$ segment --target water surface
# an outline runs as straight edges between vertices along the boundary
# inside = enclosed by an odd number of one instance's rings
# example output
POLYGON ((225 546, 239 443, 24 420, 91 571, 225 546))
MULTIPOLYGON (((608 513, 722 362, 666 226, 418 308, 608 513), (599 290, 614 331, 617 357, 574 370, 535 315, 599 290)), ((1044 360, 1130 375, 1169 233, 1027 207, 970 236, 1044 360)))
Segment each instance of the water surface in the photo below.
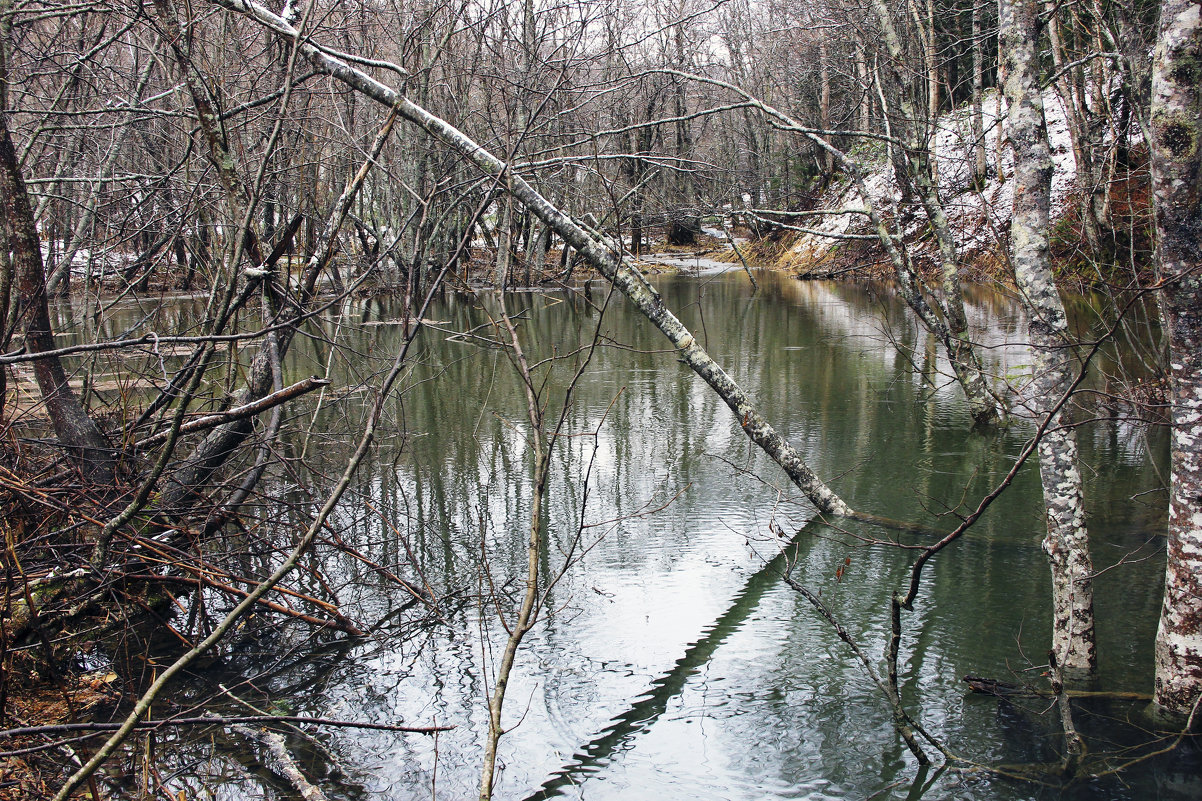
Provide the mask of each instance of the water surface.
MULTIPOLYGON (((1182 762, 1151 762, 1124 775, 1062 789, 974 774, 922 772, 891 730, 887 706, 830 625, 778 577, 784 569, 820 595, 874 659, 884 651, 890 594, 903 586, 912 553, 875 541, 900 535, 867 526, 835 528, 815 519, 813 508, 745 438, 727 407, 668 350, 666 341, 617 297, 602 312, 575 293, 528 293, 507 298, 532 360, 565 357, 539 373, 549 410, 559 409, 578 351, 597 335, 600 345, 575 390, 552 466, 542 571, 554 579, 539 623, 523 644, 508 695, 496 798, 755 799, 902 797, 996 799, 1193 797, 1182 762)), ((365 642, 319 651, 300 634, 247 645, 199 683, 253 679, 255 690, 301 713, 385 723, 454 725, 438 738, 347 730, 320 733, 341 771, 317 754, 311 764, 330 799, 464 798, 477 792, 487 696, 506 635, 497 612, 512 617, 522 593, 531 484, 524 396, 504 350, 487 342, 499 299, 452 296, 435 305, 402 390, 390 404, 376 452, 331 523, 343 539, 378 566, 433 590, 440 623, 417 626, 428 610, 364 563, 325 549, 313 557, 306 583, 331 589, 346 615, 380 627, 365 642)), ((806 459, 854 508, 947 530, 1005 474, 1032 430, 1024 420, 1002 432, 970 434, 965 406, 933 348, 887 288, 763 277, 756 293, 740 273, 659 279, 664 298, 806 459)), ((988 765, 1053 762, 1060 746, 1044 700, 1010 704, 968 694, 960 678, 968 673, 1039 685, 1049 638, 1048 568, 1039 547, 1043 527, 1037 473, 1031 464, 965 539, 929 564, 903 645, 904 694, 909 711, 959 756, 988 765)), ((1153 460, 1163 463, 1164 437, 1156 428, 1111 420, 1082 428, 1081 445, 1098 576, 1100 689, 1147 693, 1160 586, 1164 496, 1153 460)), ((321 323, 335 350, 314 338, 299 342, 290 369, 297 376, 329 371, 335 385, 319 405, 299 410, 290 451, 315 471, 281 473, 272 478, 275 496, 306 504, 320 502, 322 484, 346 463, 374 384, 401 341, 400 307, 384 298, 343 303, 321 323)), ((1028 365, 1019 308, 1003 295, 981 290, 970 297, 971 322, 990 372, 1017 381, 1028 365)), ((1139 703, 1095 703, 1081 708, 1082 726, 1124 745, 1139 703)), ((258 797, 257 777, 236 773, 203 782, 221 798, 258 797)))

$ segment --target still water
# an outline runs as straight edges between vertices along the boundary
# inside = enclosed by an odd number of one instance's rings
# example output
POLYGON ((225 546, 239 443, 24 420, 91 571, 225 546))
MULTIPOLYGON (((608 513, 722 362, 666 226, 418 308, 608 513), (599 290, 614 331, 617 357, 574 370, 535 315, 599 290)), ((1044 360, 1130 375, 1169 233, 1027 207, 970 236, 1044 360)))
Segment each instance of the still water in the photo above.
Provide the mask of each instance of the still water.
MULTIPOLYGON (((1197 756, 1149 761, 1123 774, 1062 787, 1012 781, 985 772, 922 772, 892 731, 887 705, 832 627, 779 576, 785 571, 820 595, 869 655, 881 657, 888 628, 888 598, 903 585, 912 553, 881 542, 900 535, 866 526, 825 526, 780 471, 747 442, 728 409, 667 349, 666 342, 617 296, 608 305, 595 283, 592 304, 567 293, 515 294, 507 302, 532 361, 563 357, 538 368, 544 402, 557 415, 583 346, 599 343, 571 398, 551 471, 541 568, 548 585, 540 620, 521 647, 507 698, 496 798, 672 799, 900 798, 969 799, 1197 797, 1197 756)), ((293 743, 330 799, 460 799, 477 794, 488 695, 507 634, 497 615, 512 619, 523 591, 531 482, 524 394, 504 350, 489 343, 499 300, 450 296, 426 313, 437 324, 421 333, 404 386, 388 407, 377 447, 331 525, 360 560, 326 547, 309 560, 301 584, 336 599, 344 613, 374 630, 367 640, 332 645, 301 632, 250 639, 188 688, 199 699, 221 683, 289 712, 380 723, 454 726, 436 737, 347 729, 321 731, 322 750, 293 743), (430 588, 435 604, 418 603, 385 573, 430 588)), ((742 275, 661 278, 663 297, 819 473, 853 508, 946 530, 1005 474, 1032 428, 1022 419, 1001 433, 970 434, 965 407, 931 346, 887 288, 763 277, 756 293, 742 275)), ((1039 686, 1049 638, 1048 569, 1039 545, 1043 529, 1037 471, 1032 463, 963 540, 930 563, 903 644, 904 700, 912 714, 956 756, 987 766, 1038 765, 1056 760, 1060 743, 1045 699, 1005 701, 969 694, 961 677, 972 674, 1039 686)), ((1164 432, 1138 423, 1106 421, 1081 429, 1099 616, 1100 691, 1148 693, 1162 566, 1164 432)), ((320 402, 296 410, 293 469, 272 478, 272 495, 310 507, 347 462, 373 390, 401 340, 400 307, 385 299, 349 301, 322 320, 324 335, 299 342, 290 369, 296 376, 328 373, 335 384, 320 402)), ((1017 382, 1027 368, 1023 316, 1009 297, 980 289, 970 299, 971 321, 991 372, 1017 382)), ((183 768, 219 798, 262 797, 264 782, 283 798, 291 791, 240 757, 196 743, 204 768, 183 768)), ((1090 750, 1099 757, 1141 743, 1142 701, 1081 701, 1078 725, 1096 736, 1090 750)), ((1103 353, 1098 374, 1131 368, 1103 353)), ((1096 324, 1083 303, 1082 328, 1096 324)))

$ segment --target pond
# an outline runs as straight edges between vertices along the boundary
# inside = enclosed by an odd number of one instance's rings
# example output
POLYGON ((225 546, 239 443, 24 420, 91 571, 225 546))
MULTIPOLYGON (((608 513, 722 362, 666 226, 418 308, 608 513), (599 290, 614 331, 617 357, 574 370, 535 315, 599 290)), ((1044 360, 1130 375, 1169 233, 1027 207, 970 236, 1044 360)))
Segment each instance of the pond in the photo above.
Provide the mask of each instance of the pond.
MULTIPOLYGON (((582 347, 598 345, 572 396, 552 463, 541 570, 551 580, 539 621, 521 646, 508 692, 495 797, 503 799, 1070 798, 1188 798, 1200 792, 1196 754, 1150 759, 1123 773, 1062 787, 1009 780, 988 772, 921 772, 891 728, 888 706, 829 623, 779 577, 784 570, 820 596, 870 656, 880 659, 888 629, 888 599, 903 583, 914 554, 879 541, 917 539, 865 525, 826 525, 774 465, 749 444, 729 411, 636 312, 594 282, 589 303, 580 293, 516 293, 506 299, 532 361, 563 357, 540 368, 547 407, 557 414, 582 347)), ((388 406, 376 448, 330 525, 357 557, 325 547, 309 558, 298 584, 337 600, 342 612, 373 630, 367 639, 333 643, 299 630, 245 638, 180 691, 180 700, 208 698, 221 683, 280 711, 376 723, 452 726, 436 736, 350 729, 321 730, 320 746, 290 740, 330 799, 462 798, 477 795, 489 695, 506 634, 524 586, 531 479, 524 394, 506 352, 490 342, 498 297, 451 296, 430 308, 402 388, 388 406), (390 576, 400 577, 438 600, 419 603, 390 576)), ((1022 419, 1000 432, 970 434, 966 409, 934 349, 887 287, 761 276, 758 292, 734 273, 657 279, 662 296, 812 466, 853 508, 946 530, 1000 480, 1034 428, 1022 419)), ((1038 475, 1030 463, 966 538, 930 563, 901 648, 905 704, 952 753, 987 766, 1038 765, 1056 760, 1061 741, 1046 698, 1001 700, 968 692, 966 673, 1044 687, 1050 604, 1038 475)), ((1095 564, 1100 668, 1096 691, 1148 693, 1163 563, 1165 435, 1160 427, 1105 419, 1079 432, 1095 564)), ((320 336, 298 342, 289 368, 295 376, 328 373, 334 384, 321 401, 295 410, 289 469, 273 476, 265 518, 280 525, 317 505, 350 456, 369 401, 403 334, 400 304, 376 298, 348 300, 322 319, 320 336)), ((181 777, 221 798, 260 798, 265 784, 283 798, 291 791, 255 761, 205 740, 178 743, 181 777)), ((971 323, 991 373, 1017 381, 1027 368, 1023 318, 1012 298, 975 288, 969 298, 971 323)), ((1099 770, 1143 753, 1143 700, 1080 700, 1078 726, 1093 735, 1099 770)), ((1098 375, 1118 371, 1124 359, 1103 353, 1098 375)), ((1080 326, 1095 325, 1083 303, 1080 326)))

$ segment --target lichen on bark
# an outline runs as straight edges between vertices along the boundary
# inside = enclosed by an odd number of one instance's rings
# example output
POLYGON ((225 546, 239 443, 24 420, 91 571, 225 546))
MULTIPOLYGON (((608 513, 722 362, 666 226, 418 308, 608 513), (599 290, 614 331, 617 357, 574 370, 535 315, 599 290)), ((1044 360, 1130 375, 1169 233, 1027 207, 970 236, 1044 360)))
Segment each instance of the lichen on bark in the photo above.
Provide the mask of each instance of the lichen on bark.
POLYGON ((1052 275, 1049 236, 1052 163, 1039 82, 1037 49, 1039 4, 1034 0, 1004 0, 999 4, 1000 30, 1006 58, 1005 94, 1010 104, 1006 131, 1013 145, 1015 193, 1010 236, 1011 264, 1029 319, 1028 337, 1033 356, 1033 377, 1025 391, 1028 410, 1041 419, 1052 416, 1038 450, 1047 526, 1043 546, 1051 567, 1053 604, 1053 651, 1058 665, 1071 672, 1092 672, 1096 666, 1091 563, 1074 429, 1062 399, 1072 385, 1071 343, 1067 329, 1067 317, 1052 275))
POLYGON ((1170 715, 1188 715, 1202 700, 1202 263, 1197 246, 1202 240, 1202 158, 1198 144, 1202 134, 1202 89, 1199 85, 1199 60, 1202 55, 1202 5, 1196 0, 1163 0, 1153 75, 1152 102, 1152 164, 1158 247, 1157 270, 1162 286, 1161 307, 1168 333, 1170 357, 1172 443, 1170 461, 1170 500, 1164 597, 1155 650, 1155 704, 1170 715))

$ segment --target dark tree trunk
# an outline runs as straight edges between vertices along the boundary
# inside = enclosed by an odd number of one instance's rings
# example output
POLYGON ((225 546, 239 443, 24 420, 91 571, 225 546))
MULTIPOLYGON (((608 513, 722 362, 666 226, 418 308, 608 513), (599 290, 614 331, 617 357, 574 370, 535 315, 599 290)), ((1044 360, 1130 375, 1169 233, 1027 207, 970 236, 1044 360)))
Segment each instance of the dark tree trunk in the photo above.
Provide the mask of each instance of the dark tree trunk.
POLYGON ((701 232, 700 218, 693 216, 677 218, 670 221, 667 234, 668 244, 675 246, 691 246, 696 245, 701 232))
MULTIPOLYGON (((0 108, 0 207, 9 245, 19 298, 26 321, 25 346, 30 353, 53 351, 56 346, 50 322, 44 269, 39 240, 30 204, 7 124, 7 113, 0 108)), ((111 485, 115 475, 115 453, 107 439, 81 405, 69 385, 65 369, 57 357, 49 356, 33 362, 33 371, 57 438, 73 463, 88 480, 97 485, 111 485)))

